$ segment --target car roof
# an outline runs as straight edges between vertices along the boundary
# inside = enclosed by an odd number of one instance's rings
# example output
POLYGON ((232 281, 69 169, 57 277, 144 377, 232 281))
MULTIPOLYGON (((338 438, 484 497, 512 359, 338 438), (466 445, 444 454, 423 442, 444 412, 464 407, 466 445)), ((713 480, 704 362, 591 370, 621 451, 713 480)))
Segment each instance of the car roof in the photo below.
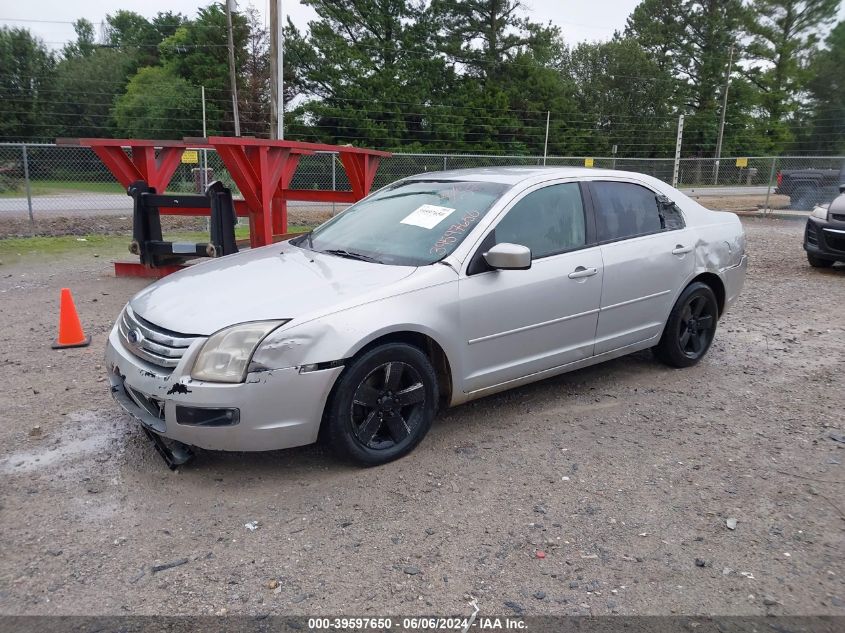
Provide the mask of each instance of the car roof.
POLYGON ((498 166, 496 167, 483 167, 423 173, 407 178, 407 180, 458 180, 496 182, 513 186, 523 182, 548 178, 568 178, 605 176, 626 177, 634 178, 641 181, 649 181, 653 179, 642 173, 614 170, 577 167, 512 166, 498 166))

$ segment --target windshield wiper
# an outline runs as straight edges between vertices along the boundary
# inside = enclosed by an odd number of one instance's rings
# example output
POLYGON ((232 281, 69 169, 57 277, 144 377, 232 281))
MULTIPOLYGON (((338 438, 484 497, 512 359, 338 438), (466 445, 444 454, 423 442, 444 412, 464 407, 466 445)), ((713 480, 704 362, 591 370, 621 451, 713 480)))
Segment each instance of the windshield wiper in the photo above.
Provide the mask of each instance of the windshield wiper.
POLYGON ((414 191, 410 192, 404 192, 396 193, 392 195, 386 195, 381 199, 386 200, 391 200, 403 197, 417 196, 422 195, 427 195, 436 196, 442 199, 444 197, 436 191, 414 191))
POLYGON ((376 263, 381 263, 380 260, 370 256, 354 252, 351 252, 344 249, 326 249, 319 252, 330 254, 346 258, 376 263))

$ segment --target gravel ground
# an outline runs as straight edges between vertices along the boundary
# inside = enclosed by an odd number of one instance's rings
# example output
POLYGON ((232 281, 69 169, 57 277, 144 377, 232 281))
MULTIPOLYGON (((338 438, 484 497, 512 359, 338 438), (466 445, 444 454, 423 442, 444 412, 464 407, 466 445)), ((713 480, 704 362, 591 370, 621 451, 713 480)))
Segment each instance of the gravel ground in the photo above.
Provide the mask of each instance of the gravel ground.
POLYGON ((169 472, 134 423, 110 401, 101 365, 105 334, 124 303, 145 282, 111 277, 108 262, 86 256, 67 256, 60 261, 0 266, 0 323, 4 325, 0 403, 0 614, 466 614, 470 597, 477 598, 482 614, 845 614, 845 473, 845 442, 841 390, 845 349, 845 269, 811 270, 800 247, 802 224, 795 221, 746 219, 751 265, 744 295, 722 322, 710 355, 697 368, 670 371, 643 353, 511 391, 441 413, 428 437, 410 457, 366 471, 337 463, 319 447, 259 454, 200 453, 196 462, 178 472, 169 472), (83 322, 95 342, 88 348, 53 351, 58 289, 72 287, 83 322))

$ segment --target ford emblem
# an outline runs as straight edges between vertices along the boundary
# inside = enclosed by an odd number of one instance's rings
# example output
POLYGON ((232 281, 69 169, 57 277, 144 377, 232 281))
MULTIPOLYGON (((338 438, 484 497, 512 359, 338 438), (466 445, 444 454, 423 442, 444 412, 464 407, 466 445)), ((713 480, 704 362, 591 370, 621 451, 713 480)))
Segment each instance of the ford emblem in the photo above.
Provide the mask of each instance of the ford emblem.
POLYGON ((127 337, 130 343, 139 348, 143 340, 143 336, 138 328, 130 330, 127 334, 127 337))

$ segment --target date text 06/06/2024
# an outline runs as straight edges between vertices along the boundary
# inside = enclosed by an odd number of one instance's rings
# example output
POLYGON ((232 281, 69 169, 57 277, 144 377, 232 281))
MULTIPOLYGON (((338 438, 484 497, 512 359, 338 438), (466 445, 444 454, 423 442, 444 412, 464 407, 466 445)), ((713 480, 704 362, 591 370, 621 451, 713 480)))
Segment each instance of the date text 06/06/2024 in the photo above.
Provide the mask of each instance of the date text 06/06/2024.
POLYGON ((401 621, 401 630, 431 630, 466 631, 472 628, 483 630, 525 630, 526 625, 525 621, 519 618, 495 617, 422 617, 406 617, 399 621, 395 621, 391 618, 379 618, 375 617, 357 618, 308 618, 308 628, 312 630, 330 629, 334 630, 355 629, 353 630, 370 629, 384 631, 393 630, 394 625, 398 626, 401 621))

